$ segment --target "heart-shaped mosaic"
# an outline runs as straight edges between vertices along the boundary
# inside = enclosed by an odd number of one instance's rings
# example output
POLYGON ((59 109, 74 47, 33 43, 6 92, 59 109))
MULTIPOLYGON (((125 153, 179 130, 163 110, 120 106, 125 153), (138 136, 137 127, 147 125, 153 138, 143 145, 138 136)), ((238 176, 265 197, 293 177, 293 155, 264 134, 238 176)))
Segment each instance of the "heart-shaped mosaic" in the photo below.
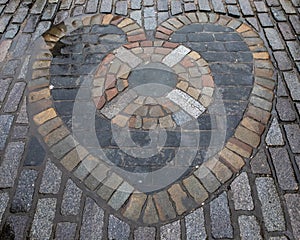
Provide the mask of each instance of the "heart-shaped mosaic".
POLYGON ((197 13, 190 13, 185 16, 180 16, 167 20, 158 27, 154 41, 147 40, 143 29, 131 19, 109 15, 96 15, 75 19, 50 29, 35 45, 36 57, 32 63, 32 72, 29 83, 29 106, 35 126, 55 158, 69 171, 117 212, 126 218, 139 223, 149 225, 173 220, 200 206, 237 173, 252 155, 253 151, 260 143, 260 138, 269 120, 273 97, 274 79, 273 66, 263 42, 251 27, 237 20, 215 14, 197 13))

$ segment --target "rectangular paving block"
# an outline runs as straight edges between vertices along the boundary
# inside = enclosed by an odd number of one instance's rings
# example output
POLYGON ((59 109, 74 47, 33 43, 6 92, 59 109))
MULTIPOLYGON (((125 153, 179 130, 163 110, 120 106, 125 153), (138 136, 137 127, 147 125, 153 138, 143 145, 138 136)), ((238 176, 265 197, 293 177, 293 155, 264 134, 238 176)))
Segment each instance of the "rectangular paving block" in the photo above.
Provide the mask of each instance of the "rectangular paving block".
POLYGON ((110 199, 108 203, 111 207, 117 210, 121 208, 122 206, 126 201, 129 197, 132 192, 133 192, 134 188, 126 182, 123 182, 115 192, 110 199))
POLYGON ((184 46, 179 46, 176 48, 166 56, 165 57, 162 62, 162 63, 168 65, 166 66, 172 67, 174 66, 182 60, 190 51, 190 49, 189 49, 184 46))
POLYGON ((285 80, 289 90, 290 90, 291 96, 294 101, 299 101, 300 99, 300 83, 296 74, 294 69, 294 71, 286 72, 283 73, 284 77, 285 80))
POLYGON ((20 102, 23 95, 23 93, 25 89, 26 83, 24 82, 17 82, 13 87, 13 89, 11 90, 6 103, 4 107, 4 111, 7 112, 14 112, 18 109, 19 105, 20 102))
POLYGON ((205 226, 205 222, 203 209, 201 208, 200 208, 195 211, 191 213, 185 217, 186 233, 187 239, 206 239, 207 237, 205 226))
POLYGON ((196 119, 205 111, 205 107, 201 105, 201 104, 184 92, 178 89, 174 89, 176 90, 172 90, 167 96, 167 98, 168 98, 178 105, 185 111, 189 114, 194 118, 196 119))
POLYGON ((63 196, 63 198, 61 206, 61 211, 62 215, 68 216, 71 215, 75 215, 79 214, 80 204, 81 202, 82 190, 78 188, 76 184, 71 180, 69 179, 66 184, 63 196))
POLYGON ((51 193, 55 194, 58 193, 60 187, 62 172, 50 161, 49 160, 46 164, 46 166, 43 174, 42 181, 40 187, 39 192, 44 193, 51 193))
POLYGON ((288 211, 290 218, 294 236, 296 238, 300 236, 300 211, 299 213, 300 205, 300 195, 298 194, 286 194, 285 196, 285 200, 287 204, 288 211))
POLYGON ((120 47, 115 53, 115 56, 120 60, 125 63, 129 64, 129 66, 133 68, 137 67, 141 62, 142 64, 142 59, 141 59, 135 55, 130 51, 124 48, 124 47, 120 47))
POLYGON ((242 12, 245 16, 254 16, 254 13, 250 3, 249 0, 239 0, 239 4, 242 12))
POLYGON ((1 223, 1 222, 3 214, 4 213, 7 206, 9 200, 9 196, 8 193, 2 192, 4 193, 0 193, 0 200, 1 204, 0 205, 0 225, 1 223))
POLYGON ((25 144, 22 142, 13 142, 9 143, 6 149, 3 160, 0 167, 0 188, 5 188, 12 187, 14 184, 18 169, 22 156, 24 149, 25 144))
POLYGON ((4 150, 6 142, 8 138, 9 134, 12 124, 14 117, 13 115, 0 115, 0 150, 4 150))
POLYGON ((181 233, 181 227, 180 222, 179 220, 172 223, 168 224, 165 225, 160 228, 161 238, 159 239, 164 240, 171 240, 180 239, 181 233))

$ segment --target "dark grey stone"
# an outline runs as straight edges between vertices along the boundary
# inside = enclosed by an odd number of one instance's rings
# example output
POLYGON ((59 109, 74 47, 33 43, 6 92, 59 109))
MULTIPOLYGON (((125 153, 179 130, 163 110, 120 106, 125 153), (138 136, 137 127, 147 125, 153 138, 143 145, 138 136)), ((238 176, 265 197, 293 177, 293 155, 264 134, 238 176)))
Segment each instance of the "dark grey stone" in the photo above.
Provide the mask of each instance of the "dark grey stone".
POLYGON ((299 212, 300 206, 300 195, 298 194, 286 194, 285 196, 285 200, 287 204, 288 211, 291 222, 293 232, 295 239, 299 237, 300 235, 300 216, 299 212))
POLYGON ((87 240, 93 240, 102 239, 103 234, 102 231, 103 226, 104 222, 104 212, 92 199, 88 198, 87 197, 85 204, 83 215, 82 224, 80 232, 80 239, 87 240))
POLYGON ((66 184, 65 191, 64 190, 63 198, 61 206, 61 211, 62 215, 76 215, 79 213, 80 205, 82 194, 82 190, 77 187, 75 183, 71 180, 69 179, 66 184))
POLYGON ((4 213, 6 209, 9 199, 9 197, 8 193, 2 192, 4 193, 0 193, 0 200, 1 204, 0 205, 0 222, 1 224, 1 220, 4 213))
POLYGON ((288 98, 277 98, 276 109, 278 113, 279 117, 281 121, 294 121, 296 118, 296 116, 291 104, 288 98))
POLYGON ((65 138, 61 141, 55 145, 51 148, 51 152, 53 153, 55 157, 59 159, 65 155, 67 153, 73 149, 76 145, 76 144, 73 137, 70 134, 69 136, 65 138))
POLYGON ((171 13, 172 15, 176 15, 181 13, 183 12, 182 7, 182 5, 180 1, 176 0, 175 1, 171 1, 171 13))
POLYGON ((296 190, 298 189, 298 185, 296 180, 295 177, 292 165, 287 151, 286 148, 269 148, 270 154, 271 152, 271 157, 276 171, 276 175, 279 183, 279 186, 284 190, 296 190))
MULTIPOLYGON (((28 224, 29 217, 27 216, 23 216, 13 215, 8 217, 4 225, 3 229, 9 229, 10 234, 12 234, 14 240, 22 240, 26 238, 26 231, 25 233, 27 222, 28 224)), ((8 233, 4 231, 1 232, 0 237, 2 239, 12 239, 6 234, 8 233)))
POLYGON ((2 79, 4 80, 0 80, 0 102, 3 102, 8 91, 8 89, 12 80, 10 79, 2 79))
POLYGON ((296 34, 300 34, 300 21, 298 16, 296 15, 291 15, 290 14, 289 19, 293 28, 296 33, 296 34))
POLYGON ((260 178, 256 178, 256 186, 258 194, 259 200, 260 200, 263 217, 265 225, 268 231, 284 231, 285 229, 285 223, 283 213, 281 206, 279 197, 273 179, 269 177, 258 177, 260 178))
POLYGON ((240 7, 242 12, 244 16, 254 16, 254 12, 253 11, 250 3, 249 0, 239 0, 240 7))
POLYGON ((144 240, 155 240, 156 230, 154 227, 140 227, 134 231, 134 239, 137 240, 143 239, 144 240))
POLYGON ((233 229, 231 224, 229 207, 228 204, 227 196, 226 192, 223 192, 219 197, 213 200, 210 204, 210 212, 212 232, 213 237, 218 238, 232 238, 233 236, 233 229))
POLYGON ((117 218, 112 215, 109 216, 108 233, 108 239, 112 240, 115 239, 121 240, 125 240, 129 239, 130 231, 130 226, 126 223, 117 218))
POLYGON ((103 0, 102 2, 101 0, 100 12, 103 13, 110 13, 112 10, 112 0, 103 0))
POLYGON ((263 149, 262 148, 250 162, 252 173, 267 174, 271 174, 270 168, 267 161, 267 157, 263 149))
POLYGON ((261 229, 260 230, 260 226, 255 216, 249 216, 243 215, 238 217, 238 221, 240 229, 240 236, 242 240, 246 239, 250 239, 261 240, 263 239, 260 233, 261 229))
POLYGON ((26 145, 22 142, 13 142, 9 143, 6 149, 4 157, 0 167, 0 188, 5 188, 12 187, 14 184, 21 158, 24 151, 24 145, 26 145))
POLYGON ((33 137, 32 137, 29 142, 28 147, 27 147, 29 151, 28 151, 24 162, 24 166, 38 166, 42 164, 44 160, 45 156, 45 151, 43 147, 40 143, 37 138, 33 137))
POLYGON ((33 170, 28 170, 24 169, 21 173, 16 191, 12 203, 11 208, 11 212, 15 213, 20 212, 28 212, 31 208, 33 197, 33 196, 35 189, 35 182, 38 175, 37 171, 33 170))
POLYGON ((56 208, 56 199, 54 198, 41 198, 43 199, 39 199, 37 205, 36 210, 32 224, 30 234, 30 238, 33 239, 50 239, 51 233, 52 233, 53 221, 55 216, 56 208))
MULTIPOLYGON (((14 76, 16 74, 16 70, 19 66, 20 62, 19 60, 11 60, 7 62, 6 62, 3 68, 2 67, 2 71, 1 74, 5 76, 14 76)), ((16 88, 14 90, 16 91, 20 85, 20 83, 16 83, 16 88)), ((6 105, 10 105, 9 101, 8 103, 7 101, 6 105)))
POLYGON ((24 55, 27 48, 31 40, 30 41, 31 36, 28 34, 22 34, 16 41, 16 43, 12 46, 13 50, 13 56, 17 58, 22 56, 24 55))
POLYGON ((284 142, 282 134, 277 118, 274 118, 271 125, 269 129, 265 141, 266 139, 266 144, 269 146, 283 146, 284 144, 284 142))
POLYGON ((160 228, 161 238, 159 239, 164 240, 171 240, 180 239, 181 233, 181 229, 180 222, 179 220, 165 225, 160 228))
POLYGON ((26 138, 28 131, 28 126, 18 125, 16 126, 14 126, 12 136, 13 139, 22 139, 26 138))
POLYGON ((4 150, 6 142, 8 138, 11 127, 13 122, 14 116, 12 115, 0 115, 0 150, 4 150))
POLYGON ((42 180, 39 191, 42 193, 51 193, 55 194, 59 192, 60 186, 62 173, 53 163, 48 160, 43 174, 42 180))
POLYGON ((125 15, 126 17, 127 13, 127 7, 128 9, 127 1, 118 1, 116 4, 116 14, 123 15, 125 15))
POLYGON ((286 70, 291 70, 293 66, 291 61, 289 57, 285 51, 277 51, 273 53, 275 59, 277 63, 279 69, 283 71, 286 70))
POLYGON ((185 217, 186 233, 187 239, 206 239, 207 237, 206 231, 205 228, 205 224, 204 213, 202 208, 200 208, 195 211, 191 213, 185 217))
POLYGON ((288 141, 290 146, 293 153, 300 153, 300 137, 299 139, 300 133, 300 128, 298 124, 292 124, 290 125, 284 125, 284 128, 286 132, 288 141))
POLYGON ((61 222, 57 224, 55 235, 55 239, 64 240, 71 240, 75 239, 76 233, 77 224, 76 223, 66 222, 61 222))
POLYGON ((25 89, 26 83, 22 82, 17 82, 13 87, 13 89, 11 90, 7 100, 7 102, 4 107, 4 111, 7 112, 14 112, 18 109, 19 105, 20 102, 23 95, 23 93, 25 89))

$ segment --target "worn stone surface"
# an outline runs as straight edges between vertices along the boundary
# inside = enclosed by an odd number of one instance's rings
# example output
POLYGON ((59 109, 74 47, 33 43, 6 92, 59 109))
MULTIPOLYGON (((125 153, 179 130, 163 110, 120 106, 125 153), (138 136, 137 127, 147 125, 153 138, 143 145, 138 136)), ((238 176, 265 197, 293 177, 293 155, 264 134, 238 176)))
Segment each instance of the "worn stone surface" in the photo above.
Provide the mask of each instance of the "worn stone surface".
POLYGON ((81 198, 82 194, 82 190, 78 188, 74 182, 73 181, 69 179, 67 183, 64 191, 62 203, 61 208, 61 213, 64 215, 76 215, 79 213, 81 198))
POLYGON ((5 145, 8 137, 9 135, 10 130, 14 119, 14 116, 12 115, 0 115, 0 150, 4 150, 5 145))
POLYGON ((271 172, 269 165, 267 161, 267 157, 263 149, 261 149, 250 162, 252 172, 255 173, 266 174, 270 174, 271 172))
POLYGON ((175 221, 175 222, 168 224, 167 224, 160 228, 161 236, 161 240, 177 240, 181 239, 181 232, 180 221, 175 221))
POLYGON ((51 161, 47 161, 47 162, 43 175, 42 180, 39 191, 42 193, 51 193, 55 194, 59 192, 60 186, 62 173, 51 161))
POLYGON ((263 239, 260 232, 261 232, 261 230, 256 218, 257 217, 251 216, 249 216, 243 215, 238 218, 238 221, 240 229, 240 235, 241 239, 249 239, 251 238, 259 240, 263 239))
POLYGON ((140 227, 134 231, 134 239, 137 240, 141 239, 148 240, 154 240, 155 238, 156 233, 156 229, 153 227, 140 227))
POLYGON ((195 211, 191 213, 185 217, 186 231, 187 240, 188 239, 206 239, 207 236, 205 226, 205 222, 203 210, 204 209, 200 208, 195 211))
POLYGON ((129 239, 130 229, 129 225, 126 223, 117 218, 112 215, 109 216, 108 231, 108 238, 112 240, 115 239, 125 240, 129 239))
POLYGON ((0 206, 0 223, 2 218, 4 212, 5 212, 9 199, 9 195, 6 193, 1 193, 0 195, 0 199, 2 204, 0 206))
POLYGON ((286 132, 288 141, 290 145, 291 149, 293 153, 300 153, 300 140, 299 136, 300 132, 300 128, 298 124, 294 124, 290 125, 284 125, 284 128, 286 132))
POLYGON ((75 238, 77 225, 76 223, 66 222, 60 222, 59 224, 58 222, 55 233, 55 238, 59 239, 63 239, 65 240, 70 239, 74 239, 75 238))
POLYGON ((287 204, 288 211, 290 218, 293 231, 293 232, 296 237, 300 235, 300 216, 299 212, 300 196, 299 194, 286 194, 285 196, 285 200, 287 204))
POLYGON ((283 146, 284 144, 284 142, 282 134, 277 118, 274 118, 270 127, 267 133, 266 140, 267 145, 270 146, 283 146))

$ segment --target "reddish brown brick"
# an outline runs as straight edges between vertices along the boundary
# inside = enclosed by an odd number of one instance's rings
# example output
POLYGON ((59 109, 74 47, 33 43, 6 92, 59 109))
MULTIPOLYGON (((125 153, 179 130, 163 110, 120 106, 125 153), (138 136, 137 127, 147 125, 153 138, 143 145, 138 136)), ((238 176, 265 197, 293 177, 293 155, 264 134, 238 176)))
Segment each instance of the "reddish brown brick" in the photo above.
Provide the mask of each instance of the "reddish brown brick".
POLYGON ((109 101, 115 97, 118 93, 118 92, 117 88, 114 88, 110 89, 105 91, 105 92, 107 100, 108 101, 109 101))
POLYGON ((141 34, 140 34, 132 36, 128 36, 128 41, 130 42, 134 42, 139 41, 146 40, 146 37, 144 33, 143 33, 141 34))

